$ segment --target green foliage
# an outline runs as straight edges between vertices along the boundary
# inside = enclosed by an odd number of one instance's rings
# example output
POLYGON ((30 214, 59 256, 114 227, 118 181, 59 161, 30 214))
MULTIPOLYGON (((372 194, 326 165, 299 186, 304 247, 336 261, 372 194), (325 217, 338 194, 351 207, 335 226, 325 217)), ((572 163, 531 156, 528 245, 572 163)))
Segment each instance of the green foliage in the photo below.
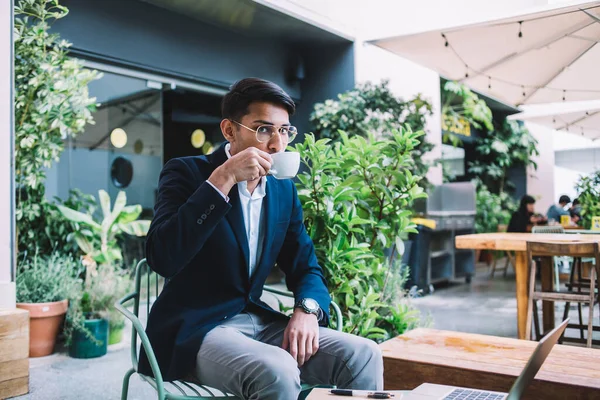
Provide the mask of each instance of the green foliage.
POLYGON ((68 239, 72 231, 71 223, 62 215, 58 209, 57 204, 61 204, 76 210, 88 213, 94 211, 95 200, 93 196, 84 194, 80 191, 76 189, 69 192, 69 197, 64 201, 58 198, 51 202, 44 200, 39 204, 41 211, 40 219, 42 223, 41 229, 31 230, 24 232, 20 232, 19 239, 19 245, 24 249, 33 248, 37 248, 40 254, 49 254, 55 251, 59 251, 64 254, 76 257, 80 254, 79 247, 72 241, 68 239))
POLYGON ((475 229, 476 233, 498 232, 498 225, 508 225, 512 214, 516 209, 516 204, 512 198, 505 192, 498 194, 493 193, 486 187, 479 182, 477 186, 476 197, 476 206, 475 229))
POLYGON ((14 42, 15 62, 15 160, 17 196, 16 211, 17 229, 23 241, 19 243, 19 251, 32 250, 36 243, 46 241, 47 228, 45 215, 48 205, 44 200, 45 169, 58 159, 64 148, 64 138, 75 136, 83 130, 86 124, 93 123, 92 112, 95 108, 95 99, 88 96, 87 84, 100 76, 96 72, 84 69, 80 61, 68 57, 67 51, 70 44, 49 31, 51 22, 67 15, 68 9, 59 5, 57 0, 19 0, 14 9, 15 17, 14 42))
MULTIPOLYGON (((479 129, 485 127, 488 132, 494 130, 492 113, 486 102, 473 92, 465 85, 453 81, 449 81, 444 84, 442 95, 443 96, 442 117, 444 125, 456 127, 461 131, 469 129, 469 124, 479 129)), ((451 142, 456 146, 456 137, 448 135, 444 137, 444 142, 451 142)))
POLYGON ((582 225, 587 229, 591 229, 591 218, 595 216, 600 216, 600 169, 587 176, 581 176, 576 184, 576 189, 579 194, 578 198, 580 202, 581 208, 582 225))
MULTIPOLYGON (((407 101, 395 96, 388 87, 388 81, 384 81, 378 85, 368 83, 359 85, 354 89, 338 95, 338 100, 327 100, 323 103, 316 104, 310 118, 314 133, 319 138, 329 138, 335 141, 340 139, 339 130, 344 131, 350 136, 358 135, 366 138, 370 132, 377 137, 384 135, 392 131, 400 131, 404 126, 408 126, 415 132, 424 130, 426 118, 432 114, 432 105, 419 95, 407 101)), ((434 146, 422 137, 413 150, 413 159, 405 166, 413 175, 423 177, 420 183, 423 187, 426 183, 424 179, 430 166, 423 159, 423 155, 431 150, 434 146)))
POLYGON ((525 127, 514 121, 505 121, 493 132, 486 132, 482 138, 478 140, 476 148, 477 160, 468 164, 469 172, 475 175, 494 193, 503 193, 507 187, 506 175, 509 168, 519 165, 536 168, 538 167, 532 157, 539 155, 537 148, 538 142, 525 127))
POLYGON ((416 232, 415 225, 411 223, 409 207, 414 200, 426 196, 418 185, 420 178, 410 173, 411 159, 423 132, 414 132, 408 127, 377 138, 371 132, 365 137, 357 135, 350 137, 340 130, 340 141, 333 142, 329 139, 315 140, 314 135, 307 135, 305 142, 295 146, 307 168, 298 178, 298 193, 303 206, 306 228, 314 243, 318 262, 323 267, 331 295, 344 313, 344 331, 379 340, 387 339, 419 324, 419 315, 409 303, 402 285, 405 277, 397 260, 403 251, 401 236, 409 232, 416 232))
POLYGON ((92 334, 85 326, 84 320, 104 318, 108 320, 111 327, 115 328, 124 326, 124 320, 122 316, 114 307, 114 303, 133 289, 133 280, 128 271, 109 265, 98 267, 96 263, 89 258, 84 258, 83 263, 85 267, 85 279, 78 291, 74 292, 70 299, 70 306, 66 318, 64 330, 67 344, 69 344, 75 331, 83 332, 90 340, 95 340, 92 334))
POLYGON ((57 205, 58 209, 63 216, 72 223, 73 231, 69 236, 69 240, 74 240, 84 254, 99 264, 120 264, 123 258, 118 241, 119 235, 126 234, 138 236, 146 236, 151 221, 143 220, 137 220, 143 210, 140 205, 126 206, 127 199, 125 191, 120 191, 112 208, 110 198, 106 191, 100 189, 99 196, 103 217, 98 221, 94 220, 93 210, 88 210, 88 214, 63 205, 57 205))
POLYGON ((17 270, 16 281, 17 301, 23 303, 41 303, 58 301, 69 299, 76 293, 81 284, 81 280, 78 277, 78 263, 72 257, 54 251, 50 256, 44 256, 37 253, 30 258, 26 257, 19 261, 17 270))

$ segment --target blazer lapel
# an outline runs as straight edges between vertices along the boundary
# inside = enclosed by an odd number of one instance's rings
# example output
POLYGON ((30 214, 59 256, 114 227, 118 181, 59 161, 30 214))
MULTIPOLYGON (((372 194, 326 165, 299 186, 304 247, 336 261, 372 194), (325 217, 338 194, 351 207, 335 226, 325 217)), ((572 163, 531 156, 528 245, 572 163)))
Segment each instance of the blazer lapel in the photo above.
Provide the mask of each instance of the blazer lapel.
MULTIPOLYGON (((244 264, 245 272, 243 276, 248 277, 249 265, 249 251, 247 235, 245 231, 244 220, 237 185, 234 186, 228 195, 231 208, 226 215, 226 218, 234 234, 244 258, 244 264)), ((225 152, 225 144, 223 144, 208 157, 214 168, 215 169, 227 160, 227 156, 225 152)))

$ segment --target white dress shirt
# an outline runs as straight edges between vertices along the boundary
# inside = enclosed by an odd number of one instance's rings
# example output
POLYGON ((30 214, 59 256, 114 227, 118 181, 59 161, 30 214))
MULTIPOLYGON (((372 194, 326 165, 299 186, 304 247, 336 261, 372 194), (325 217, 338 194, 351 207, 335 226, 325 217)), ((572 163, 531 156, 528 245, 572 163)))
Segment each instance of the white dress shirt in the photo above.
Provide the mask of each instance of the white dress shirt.
MULTIPOLYGON (((263 200, 266 194, 267 179, 263 176, 252 194, 248 190, 248 186, 247 181, 237 183, 237 188, 239 193, 240 203, 243 215, 246 234, 249 250, 249 258, 248 262, 249 268, 249 276, 251 276, 256 266, 260 259, 264 242, 264 218, 262 215, 262 208, 263 200)), ((209 181, 207 181, 228 203, 229 197, 224 194, 209 181)), ((225 151, 228 158, 231 158, 229 142, 225 147, 225 151)))

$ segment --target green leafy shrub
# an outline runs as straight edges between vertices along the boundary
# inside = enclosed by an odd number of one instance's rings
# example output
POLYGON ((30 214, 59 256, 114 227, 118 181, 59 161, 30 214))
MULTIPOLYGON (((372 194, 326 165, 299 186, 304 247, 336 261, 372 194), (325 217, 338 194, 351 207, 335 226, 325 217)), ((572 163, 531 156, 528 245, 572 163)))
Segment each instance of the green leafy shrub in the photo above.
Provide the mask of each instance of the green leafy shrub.
MULTIPOLYGON (((483 127, 488 131, 494 131, 493 118, 492 111, 487 105, 485 101, 472 91, 465 85, 453 81, 449 81, 444 84, 442 92, 443 101, 442 110, 442 115, 443 125, 447 127, 456 127, 459 131, 463 131, 471 127, 463 126, 469 124, 479 129, 483 127)), ((456 146, 457 142, 453 140, 454 136, 444 135, 444 142, 451 142, 456 146)))
POLYGON ((69 43, 49 31, 52 22, 66 16, 69 11, 55 0, 19 0, 15 6, 14 43, 15 61, 15 141, 16 219, 20 252, 38 248, 46 253, 51 246, 46 248, 48 229, 45 214, 51 208, 44 199, 45 170, 50 167, 53 161, 57 161, 64 148, 64 139, 82 132, 86 124, 93 123, 92 113, 95 109, 95 99, 88 96, 88 83, 100 77, 97 72, 84 69, 81 62, 68 56, 69 43))
POLYGON ((587 229, 591 229, 591 218, 595 216, 600 216, 600 169, 589 175, 580 177, 576 185, 576 190, 578 191, 581 208, 582 225, 587 229))
POLYGON ((506 180, 509 168, 520 165, 526 168, 530 166, 537 169, 537 165, 533 158, 539 154, 537 147, 538 142, 525 127, 514 121, 505 121, 492 132, 485 132, 483 137, 478 140, 476 148, 477 160, 468 164, 469 172, 477 176, 482 182, 487 187, 494 193, 502 193, 512 189, 511 183, 506 180))
POLYGON ((78 291, 82 281, 78 278, 78 262, 70 256, 55 252, 48 256, 44 256, 37 253, 30 257, 24 257, 18 264, 16 279, 17 302, 24 303, 42 303, 59 301, 72 298, 78 291))
MULTIPOLYGON (((378 137, 394 130, 399 131, 406 125, 415 132, 424 130, 427 116, 432 115, 432 107, 430 103, 419 95, 407 101, 395 96, 390 90, 388 80, 377 85, 369 83, 359 85, 354 89, 338 95, 337 100, 327 100, 323 103, 316 104, 310 118, 314 134, 319 138, 329 138, 335 141, 340 139, 339 130, 344 131, 350 136, 358 135, 366 138, 370 132, 378 137)), ((418 143, 412 151, 412 160, 407 162, 405 168, 415 176, 422 177, 420 184, 423 188, 426 184, 425 177, 430 165, 423 159, 423 155, 432 149, 433 145, 421 137, 418 143)))
POLYGON ((142 211, 141 205, 126 205, 127 200, 125 191, 119 192, 112 208, 110 198, 107 192, 103 190, 98 191, 102 212, 102 219, 97 222, 94 218, 95 208, 89 208, 87 213, 62 205, 56 205, 62 216, 72 223, 72 230, 67 239, 74 241, 85 255, 91 258, 98 264, 120 265, 123 258, 118 240, 121 235, 128 234, 142 237, 147 234, 150 224, 149 220, 137 220, 142 211))
POLYGON ((344 315, 344 331, 379 340, 385 340, 419 324, 419 314, 411 305, 402 286, 405 278, 398 260, 403 251, 402 236, 410 232, 416 232, 415 225, 411 223, 409 207, 414 200, 426 196, 418 184, 421 178, 410 173, 411 159, 423 133, 402 128, 377 138, 371 132, 365 137, 355 135, 351 137, 341 130, 339 141, 333 142, 329 139, 315 140, 314 135, 306 135, 306 141, 295 146, 307 168, 298 178, 298 193, 303 206, 306 228, 315 245, 317 258, 324 271, 333 298, 340 306, 344 315))
POLYGON ((475 233, 483 233, 498 232, 498 225, 507 225, 511 217, 517 206, 513 199, 506 193, 497 194, 490 192, 488 188, 481 184, 478 184, 476 194, 476 206, 475 229, 475 233))

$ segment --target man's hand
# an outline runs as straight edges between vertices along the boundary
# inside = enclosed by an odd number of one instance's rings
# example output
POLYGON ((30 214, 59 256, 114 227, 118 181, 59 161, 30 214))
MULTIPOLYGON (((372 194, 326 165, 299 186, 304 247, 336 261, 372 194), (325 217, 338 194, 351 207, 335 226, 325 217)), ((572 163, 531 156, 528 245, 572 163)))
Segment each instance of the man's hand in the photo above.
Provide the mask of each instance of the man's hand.
POLYGON ((313 355, 318 351, 319 345, 319 329, 317 317, 313 314, 309 314, 300 309, 296 308, 285 330, 283 339, 282 348, 289 351, 293 358, 297 361, 300 367, 313 355))
POLYGON ((238 183, 244 181, 252 181, 266 175, 271 168, 272 160, 271 155, 254 147, 250 147, 233 156, 215 170, 211 175, 208 180, 220 190, 223 194, 228 194, 233 186, 238 183))

